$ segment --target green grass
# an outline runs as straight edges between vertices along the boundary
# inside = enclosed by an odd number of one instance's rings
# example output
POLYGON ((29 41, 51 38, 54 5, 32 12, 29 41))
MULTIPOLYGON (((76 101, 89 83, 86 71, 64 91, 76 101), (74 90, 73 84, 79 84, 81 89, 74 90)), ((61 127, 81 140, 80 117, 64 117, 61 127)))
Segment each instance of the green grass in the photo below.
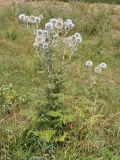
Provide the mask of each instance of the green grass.
MULTIPOLYGON (((13 107, 10 114, 6 113, 0 117, 0 137, 2 137, 0 141, 0 153, 3 160, 21 160, 26 159, 30 160, 39 157, 47 157, 47 159, 64 160, 120 160, 120 145, 119 141, 120 137, 120 102, 119 98, 120 88, 120 69, 119 71, 120 58, 119 54, 120 50, 120 23, 119 21, 120 11, 113 7, 99 9, 99 5, 95 8, 90 8, 88 5, 68 3, 57 3, 41 2, 41 3, 33 6, 27 5, 21 5, 17 7, 11 6, 0 11, 0 86, 13 84, 14 89, 18 95, 25 95, 27 98, 27 104, 13 107), (24 140, 18 138, 29 125, 29 124, 33 122, 37 114, 37 109, 44 97, 44 88, 46 81, 44 76, 38 69, 38 62, 35 56, 35 51, 32 47, 34 36, 25 30, 27 29, 17 19, 19 13, 34 14, 41 14, 45 17, 41 25, 43 27, 46 21, 51 17, 71 18, 77 27, 71 32, 79 31, 83 37, 83 43, 79 46, 77 56, 73 59, 71 64, 69 67, 65 76, 64 100, 65 104, 69 109, 72 114, 76 117, 75 122, 71 127, 70 135, 63 144, 57 144, 56 146, 52 146, 49 152, 46 152, 48 146, 46 144, 41 150, 36 147, 36 152, 30 152, 30 148, 23 150, 19 144, 24 140), (95 66, 103 61, 107 63, 108 67, 102 74, 98 76, 98 80, 96 85, 92 85, 92 75, 94 75, 93 71, 89 72, 85 67, 85 61, 91 58, 95 66), (11 150, 13 156, 11 159, 11 150), (15 144, 14 147, 10 145, 15 144), (15 149, 12 151, 12 147, 15 149)), ((61 53, 62 51, 62 47, 56 50, 56 52, 61 53)))

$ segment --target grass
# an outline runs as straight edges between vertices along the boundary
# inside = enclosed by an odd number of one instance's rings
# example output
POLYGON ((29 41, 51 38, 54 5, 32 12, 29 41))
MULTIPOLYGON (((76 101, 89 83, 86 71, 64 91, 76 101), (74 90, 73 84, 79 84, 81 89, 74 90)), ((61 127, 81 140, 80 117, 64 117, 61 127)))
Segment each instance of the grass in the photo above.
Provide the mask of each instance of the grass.
MULTIPOLYGON (((120 102, 119 98, 120 88, 120 69, 119 71, 120 58, 119 54, 120 48, 120 23, 119 19, 120 13, 120 7, 118 6, 95 5, 79 3, 76 4, 72 3, 65 3, 57 2, 53 3, 47 2, 42 2, 40 3, 32 3, 32 5, 25 4, 17 5, 11 5, 0 11, 0 82, 1 86, 6 85, 13 84, 14 89, 18 95, 24 95, 27 99, 27 104, 24 104, 13 107, 10 114, 8 113, 1 115, 0 120, 1 123, 0 128, 0 136, 2 137, 0 141, 0 149, 1 159, 5 160, 36 159, 42 157, 47 159, 70 160, 120 160, 120 141, 119 143, 120 135, 120 102), (78 55, 74 59, 67 71, 65 78, 64 99, 66 105, 76 118, 75 123, 71 126, 72 130, 71 136, 62 144, 55 146, 53 145, 50 153, 46 153, 46 145, 42 150, 36 149, 36 152, 30 154, 30 150, 25 151, 21 149, 19 145, 14 146, 13 157, 10 156, 11 144, 16 141, 20 143, 21 139, 16 136, 23 134, 22 133, 36 117, 37 113, 37 109, 43 98, 45 80, 43 75, 38 70, 38 64, 34 49, 32 47, 34 36, 27 32, 25 27, 19 23, 17 17, 20 13, 33 14, 37 15, 42 13, 45 18, 42 23, 42 27, 49 18, 54 16, 73 19, 76 26, 73 32, 78 31, 83 35, 83 42, 78 49, 78 55), (91 58, 95 66, 104 60, 108 64, 108 68, 100 75, 98 77, 98 81, 96 85, 92 85, 91 72, 87 71, 85 67, 85 61, 91 58)), ((58 52, 58 53, 62 52, 62 48, 56 52, 58 52)))

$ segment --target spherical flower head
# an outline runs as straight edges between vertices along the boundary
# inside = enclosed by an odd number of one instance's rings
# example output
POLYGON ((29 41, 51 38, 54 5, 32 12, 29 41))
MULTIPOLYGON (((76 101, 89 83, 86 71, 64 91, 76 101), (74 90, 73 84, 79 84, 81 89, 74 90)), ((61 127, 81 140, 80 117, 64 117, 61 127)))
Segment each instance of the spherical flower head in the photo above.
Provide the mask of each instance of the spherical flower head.
POLYGON ((102 63, 98 66, 102 69, 106 69, 107 68, 107 64, 103 62, 104 63, 102 63))
POLYGON ((53 24, 54 28, 57 21, 57 19, 56 18, 52 18, 48 21, 53 24))
POLYGON ((68 23, 72 23, 72 20, 71 19, 67 19, 66 21, 67 25, 68 23))
POLYGON ((43 42, 43 49, 46 50, 48 49, 49 45, 46 41, 44 44, 43 42))
POLYGON ((71 22, 70 22, 68 23, 67 24, 67 28, 69 29, 73 29, 75 25, 71 22))
POLYGON ((95 66, 95 73, 100 74, 102 70, 98 65, 96 68, 95 66))
POLYGON ((30 24, 34 24, 35 22, 35 16, 31 15, 30 17, 29 15, 28 21, 30 24))
POLYGON ((33 45, 34 48, 38 48, 39 46, 40 45, 36 42, 34 42, 33 45))
POLYGON ((35 17, 35 22, 36 24, 40 23, 41 20, 40 17, 35 17))
POLYGON ((45 39, 41 36, 37 36, 35 39, 35 43, 36 42, 40 45, 44 43, 45 39))
POLYGON ((24 23, 28 23, 29 19, 29 16, 25 16, 25 18, 23 20, 24 23))
POLYGON ((87 60, 89 61, 86 61, 85 65, 87 66, 85 67, 92 67, 93 66, 93 62, 91 60, 87 60))
POLYGON ((55 28, 58 29, 62 29, 64 25, 63 20, 64 19, 58 18, 55 24, 55 28))
POLYGON ((81 43, 82 42, 82 38, 80 37, 76 37, 75 42, 77 43, 81 43))
POLYGON ((43 30, 42 34, 43 32, 43 36, 48 36, 49 33, 48 30, 43 30))
POLYGON ((76 38, 77 38, 81 37, 80 33, 77 32, 74 34, 76 38))
POLYGON ((53 24, 50 22, 49 22, 45 24, 45 29, 49 31, 51 31, 53 28, 53 24))
POLYGON ((38 30, 34 30, 33 33, 35 35, 41 36, 42 34, 42 29, 36 29, 38 30))
POLYGON ((24 14, 20 14, 19 16, 19 20, 22 21, 24 20, 26 16, 24 14))
POLYGON ((42 29, 38 29, 37 32, 38 36, 42 36, 43 32, 43 30, 42 29))

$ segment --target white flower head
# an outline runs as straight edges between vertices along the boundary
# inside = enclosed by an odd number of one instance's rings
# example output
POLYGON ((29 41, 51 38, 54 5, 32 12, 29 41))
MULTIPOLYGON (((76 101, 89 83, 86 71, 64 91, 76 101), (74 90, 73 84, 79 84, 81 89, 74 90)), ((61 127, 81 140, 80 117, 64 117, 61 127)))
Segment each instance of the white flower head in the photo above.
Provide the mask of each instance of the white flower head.
POLYGON ((63 20, 64 19, 58 18, 55 24, 55 28, 58 29, 62 29, 64 25, 63 20))
POLYGON ((53 28, 53 24, 50 22, 49 22, 45 24, 45 29, 49 31, 51 31, 53 28))
POLYGON ((31 24, 35 24, 37 22, 35 21, 36 17, 32 15, 28 17, 28 22, 31 24))
POLYGON ((35 43, 36 42, 40 45, 44 43, 45 39, 41 36, 37 36, 35 39, 35 43))
POLYGON ((24 14, 20 14, 19 16, 19 20, 22 21, 24 20, 26 16, 24 14))
POLYGON ((96 68, 95 66, 95 73, 100 74, 102 70, 98 65, 96 68))
POLYGON ((34 48, 38 48, 39 46, 40 45, 36 42, 34 42, 33 45, 34 48))
POLYGON ((80 37, 76 37, 75 42, 77 43, 81 43, 82 42, 82 38, 80 37))
POLYGON ((54 27, 57 21, 57 19, 56 18, 52 18, 48 21, 53 24, 54 27))
POLYGON ((98 66, 102 69, 106 69, 107 68, 107 64, 103 62, 104 63, 102 63, 98 66))
POLYGON ((28 23, 29 19, 29 16, 25 16, 25 18, 23 20, 24 23, 28 23))
POLYGON ((76 38, 81 37, 80 33, 77 32, 74 34, 76 38))
POLYGON ((39 24, 41 20, 40 17, 35 17, 35 21, 36 25, 38 22, 39 24))
POLYGON ((87 66, 85 67, 92 67, 93 66, 93 62, 91 60, 87 60, 89 61, 86 61, 85 65, 87 66))
POLYGON ((71 22, 70 22, 68 23, 67 24, 67 28, 69 29, 73 29, 75 25, 71 22))
POLYGON ((66 24, 71 23, 72 23, 72 20, 71 19, 67 19, 66 22, 66 24))
POLYGON ((43 30, 42 32, 43 36, 48 37, 49 32, 47 31, 49 30, 43 30))
POLYGON ((44 50, 48 49, 49 45, 46 41, 44 44, 43 42, 43 48, 44 50))

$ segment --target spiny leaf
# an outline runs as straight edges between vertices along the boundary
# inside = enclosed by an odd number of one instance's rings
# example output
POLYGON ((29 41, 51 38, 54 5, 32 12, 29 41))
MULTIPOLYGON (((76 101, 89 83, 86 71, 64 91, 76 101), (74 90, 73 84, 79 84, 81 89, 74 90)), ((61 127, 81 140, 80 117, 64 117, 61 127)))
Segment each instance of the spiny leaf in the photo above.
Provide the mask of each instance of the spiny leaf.
POLYGON ((48 130, 43 130, 35 132, 35 135, 38 136, 39 136, 39 138, 47 142, 49 142, 52 138, 56 131, 52 129, 46 129, 48 130))

